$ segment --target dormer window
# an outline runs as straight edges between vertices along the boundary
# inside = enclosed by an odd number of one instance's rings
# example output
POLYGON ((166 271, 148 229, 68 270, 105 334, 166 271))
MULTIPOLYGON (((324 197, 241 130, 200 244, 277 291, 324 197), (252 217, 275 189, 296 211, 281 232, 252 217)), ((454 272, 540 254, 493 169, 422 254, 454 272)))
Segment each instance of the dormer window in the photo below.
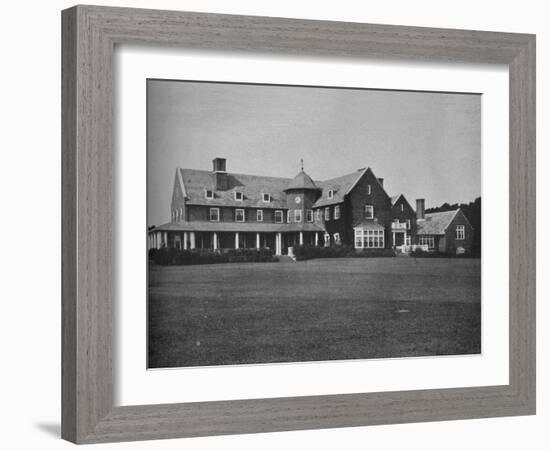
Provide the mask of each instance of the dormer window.
POLYGON ((328 190, 328 199, 333 199, 334 195, 334 190, 330 189, 332 190, 328 190))
POLYGON ((243 192, 237 191, 235 191, 234 194, 234 199, 237 201, 242 201, 244 196, 243 197, 243 192))
POLYGON ((206 199, 213 199, 214 197, 214 192, 211 190, 205 190, 205 195, 206 199))
POLYGON ((262 198, 263 202, 268 203, 269 203, 271 198, 269 193, 262 193, 262 198))

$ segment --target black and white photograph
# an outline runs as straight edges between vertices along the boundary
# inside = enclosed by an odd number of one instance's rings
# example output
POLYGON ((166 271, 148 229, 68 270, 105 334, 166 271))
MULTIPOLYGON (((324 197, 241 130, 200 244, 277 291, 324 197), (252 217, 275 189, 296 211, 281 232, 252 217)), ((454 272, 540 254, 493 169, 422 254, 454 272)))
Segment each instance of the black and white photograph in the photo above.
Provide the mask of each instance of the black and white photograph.
POLYGON ((430 356, 481 354, 481 95, 472 93, 427 92, 151 79, 147 80, 148 368, 158 368, 430 356))

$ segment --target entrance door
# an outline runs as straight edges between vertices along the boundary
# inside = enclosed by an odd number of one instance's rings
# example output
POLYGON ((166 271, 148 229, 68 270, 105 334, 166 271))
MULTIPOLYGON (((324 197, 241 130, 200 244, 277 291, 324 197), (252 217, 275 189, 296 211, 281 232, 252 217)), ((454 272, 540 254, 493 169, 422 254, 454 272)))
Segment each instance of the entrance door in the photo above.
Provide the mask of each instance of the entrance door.
POLYGON ((398 247, 399 247, 405 244, 405 233, 397 232, 395 234, 395 246, 398 247))

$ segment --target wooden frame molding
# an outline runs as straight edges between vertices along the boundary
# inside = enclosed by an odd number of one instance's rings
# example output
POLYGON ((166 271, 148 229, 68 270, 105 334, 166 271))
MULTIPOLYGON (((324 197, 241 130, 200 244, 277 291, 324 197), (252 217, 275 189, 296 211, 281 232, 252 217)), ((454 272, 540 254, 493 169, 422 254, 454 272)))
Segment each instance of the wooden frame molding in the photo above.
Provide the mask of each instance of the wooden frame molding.
POLYGON ((534 414, 535 410, 535 37, 531 35, 322 21, 87 6, 76 6, 62 12, 62 186, 63 226, 62 265, 62 437, 75 443, 86 443, 260 432, 534 414), (113 55, 115 43, 151 44, 199 49, 231 50, 357 58, 378 57, 509 65, 510 88, 510 342, 510 384, 500 386, 211 402, 113 407, 112 353, 113 325, 113 264, 112 255, 113 229, 113 55))

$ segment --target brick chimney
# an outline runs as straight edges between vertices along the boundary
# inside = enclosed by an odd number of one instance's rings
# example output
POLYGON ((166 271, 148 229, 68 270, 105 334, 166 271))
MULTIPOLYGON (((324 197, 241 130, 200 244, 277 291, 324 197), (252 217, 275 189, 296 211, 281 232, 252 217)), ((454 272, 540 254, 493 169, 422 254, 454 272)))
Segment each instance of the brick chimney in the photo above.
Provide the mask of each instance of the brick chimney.
POLYGON ((226 170, 226 159, 217 157, 213 159, 214 190, 228 190, 228 176, 226 170))
POLYGON ((416 213, 417 219, 424 219, 425 215, 425 200, 423 199, 417 199, 416 202, 416 213))

